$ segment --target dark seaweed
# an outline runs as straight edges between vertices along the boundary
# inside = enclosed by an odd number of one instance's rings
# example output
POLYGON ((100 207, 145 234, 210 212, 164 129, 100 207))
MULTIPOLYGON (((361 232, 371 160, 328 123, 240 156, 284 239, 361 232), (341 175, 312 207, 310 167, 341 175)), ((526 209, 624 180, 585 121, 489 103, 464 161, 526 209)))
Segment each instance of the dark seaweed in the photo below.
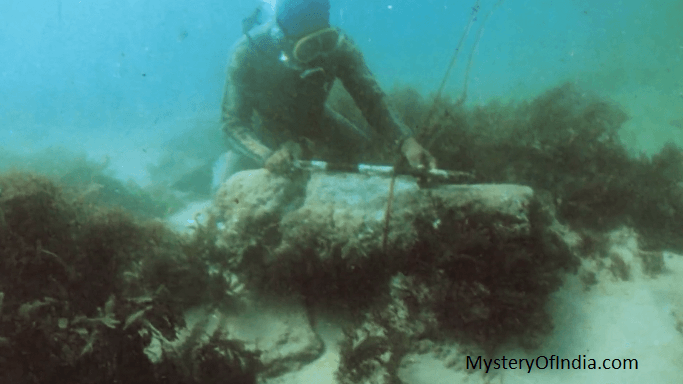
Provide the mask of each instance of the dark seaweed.
POLYGON ((221 335, 211 338, 208 343, 195 343, 184 346, 193 352, 182 356, 169 356, 154 365, 144 352, 154 337, 172 342, 185 327, 183 313, 190 306, 207 302, 230 303, 226 282, 207 273, 207 263, 215 251, 202 237, 208 232, 198 230, 191 240, 180 237, 158 222, 141 220, 118 208, 103 208, 83 200, 80 195, 65 192, 59 185, 43 177, 26 173, 0 174, 0 382, 5 383, 184 383, 215 382, 219 377, 233 377, 235 383, 252 383, 255 379, 256 357, 221 335))

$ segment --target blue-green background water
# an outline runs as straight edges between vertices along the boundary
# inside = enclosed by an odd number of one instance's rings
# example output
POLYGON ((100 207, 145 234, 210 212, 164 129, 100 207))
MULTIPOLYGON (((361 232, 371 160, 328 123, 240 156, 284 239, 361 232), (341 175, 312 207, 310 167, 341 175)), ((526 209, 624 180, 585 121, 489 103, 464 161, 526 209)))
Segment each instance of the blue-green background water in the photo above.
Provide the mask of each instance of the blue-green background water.
MULTIPOLYGON (((11 166, 35 168, 45 171, 63 166, 69 156, 83 156, 108 165, 115 176, 145 186, 163 182, 164 173, 180 174, 224 150, 219 130, 220 105, 230 47, 241 34, 241 20, 258 5, 258 1, 194 0, 2 0, 0 7, 0 172, 11 166), (41 152, 50 147, 68 148, 68 152, 41 152)), ((524 102, 568 80, 621 106, 630 118, 621 130, 623 142, 636 154, 657 152, 667 141, 683 146, 683 129, 670 123, 683 120, 683 0, 642 1, 570 0, 506 0, 488 20, 473 61, 467 102, 470 107, 496 100, 524 102)), ((681 314, 683 305, 680 283, 683 267, 680 255, 666 254, 666 272, 656 278, 641 275, 628 282, 609 280, 587 293, 578 278, 571 275, 549 305, 556 327, 541 350, 531 352, 512 346, 503 352, 512 357, 559 354, 568 357, 584 352, 591 358, 637 357, 643 365, 640 372, 546 371, 532 375, 515 371, 504 377, 485 377, 488 383, 581 383, 602 382, 674 384, 681 375, 681 314)), ((436 92, 476 1, 425 0, 369 1, 332 0, 332 22, 346 30, 362 49, 370 67, 386 90, 396 86, 412 86, 427 96, 436 92)), ((467 58, 481 22, 499 0, 482 0, 478 17, 446 86, 446 93, 457 98, 462 90, 467 58)), ((415 383, 456 383, 440 360, 430 364, 415 364, 415 383)), ((635 234, 614 237, 619 257, 639 266, 635 234)), ((179 220, 195 218, 192 206, 187 216, 178 215, 179 220)))
MULTIPOLYGON (((84 151, 92 158, 109 157, 121 178, 132 178, 143 185, 148 179, 141 164, 152 162, 164 151, 164 142, 199 125, 212 125, 218 120, 225 68, 231 46, 241 33, 241 20, 258 5, 259 1, 191 0, 164 1, 158 0, 27 0, 22 2, 5 0, 0 8, 0 146, 25 153, 56 144, 84 151)), ((624 143, 636 152, 653 153, 668 141, 683 144, 683 131, 669 123, 683 117, 683 8, 681 0, 651 1, 572 1, 506 0, 489 18, 474 58, 467 102, 474 105, 496 99, 517 101, 530 98, 565 81, 574 82, 588 91, 595 91, 621 105, 631 118, 621 132, 624 143)), ((332 0, 332 22, 346 30, 362 49, 369 65, 387 91, 396 85, 409 85, 428 95, 436 91, 470 15, 474 1, 432 0, 358 1, 332 0)), ((467 57, 480 24, 498 0, 482 0, 480 12, 447 85, 446 92, 457 97, 462 88, 467 57)))

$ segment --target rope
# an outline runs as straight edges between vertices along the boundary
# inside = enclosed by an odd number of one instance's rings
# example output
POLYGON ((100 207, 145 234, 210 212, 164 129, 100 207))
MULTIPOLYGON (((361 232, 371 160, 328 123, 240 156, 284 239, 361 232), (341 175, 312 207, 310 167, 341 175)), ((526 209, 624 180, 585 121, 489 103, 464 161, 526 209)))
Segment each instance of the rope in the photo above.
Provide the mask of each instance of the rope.
MULTIPOLYGON (((437 108, 437 104, 440 98, 448 78, 452 69, 455 65, 460 51, 464 42, 468 35, 475 20, 480 7, 480 0, 477 0, 473 7, 468 23, 454 51, 453 55, 438 89, 434 100, 425 120, 425 125, 428 125, 437 108)), ((400 154, 394 165, 390 183, 388 199, 387 200, 387 206, 384 217, 384 226, 382 244, 383 253, 387 253, 388 237, 389 229, 390 225, 391 211, 394 195, 395 180, 397 175, 396 169, 401 165, 403 158, 400 154)), ((431 136, 426 128, 421 136, 431 136)), ((502 4, 502 0, 498 2, 502 4)))

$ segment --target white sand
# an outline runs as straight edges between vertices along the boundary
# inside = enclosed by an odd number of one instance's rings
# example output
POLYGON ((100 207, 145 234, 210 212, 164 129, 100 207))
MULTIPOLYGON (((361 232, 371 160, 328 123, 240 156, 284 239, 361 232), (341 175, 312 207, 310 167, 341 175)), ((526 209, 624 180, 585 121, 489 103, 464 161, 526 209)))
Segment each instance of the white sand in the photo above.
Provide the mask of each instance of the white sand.
MULTIPOLYGON (((598 383, 678 383, 683 373, 683 335, 676 330, 677 314, 679 321, 683 321, 683 256, 665 253, 666 272, 655 278, 644 276, 640 270, 640 259, 633 259, 631 280, 618 282, 607 270, 598 274, 600 282, 586 292, 577 276, 569 276, 561 289, 554 294, 549 305, 555 324, 554 330, 539 350, 525 351, 518 348, 503 348, 495 358, 533 359, 539 356, 558 356, 572 360, 583 354, 588 364, 593 358, 600 367, 603 359, 637 359, 638 369, 626 370, 607 369, 584 370, 541 370, 533 367, 529 374, 527 368, 469 372, 464 370, 466 358, 454 351, 442 351, 438 356, 434 353, 407 356, 400 374, 404 382, 412 384, 442 384, 465 383, 473 384, 598 383)), ((283 384, 306 383, 333 384, 335 371, 339 361, 337 343, 341 338, 341 330, 331 321, 320 321, 316 329, 327 344, 326 354, 300 371, 267 381, 268 384, 283 384)), ((618 238, 612 250, 621 253, 626 261, 637 251, 635 238, 618 238)))
MULTIPOLYGON (((404 382, 412 384, 441 384, 464 383, 478 384, 615 383, 678 383, 683 375, 683 335, 675 328, 683 325, 683 256, 664 252, 665 271, 655 278, 642 274, 641 259, 636 256, 639 251, 635 235, 629 229, 613 233, 611 252, 618 253, 631 268, 631 278, 627 281, 618 280, 605 268, 597 274, 599 283, 586 292, 578 276, 569 275, 560 290, 553 295, 548 307, 556 327, 546 340, 543 347, 534 351, 525 351, 517 347, 503 348, 495 358, 535 359, 540 356, 575 359, 580 355, 588 365, 593 358, 599 367, 604 359, 637 359, 637 369, 626 370, 604 369, 585 370, 531 369, 492 369, 489 373, 479 372, 465 372, 464 367, 466 362, 465 357, 454 352, 407 356, 400 374, 404 382)), ((335 384, 334 375, 339 363, 338 344, 342 337, 341 321, 333 316, 321 315, 315 329, 325 342, 326 350, 322 357, 298 371, 267 380, 267 384, 285 384, 306 383, 335 384)), ((191 204, 188 209, 174 216, 171 221, 178 228, 188 227, 195 214, 208 206, 208 201, 191 204)))

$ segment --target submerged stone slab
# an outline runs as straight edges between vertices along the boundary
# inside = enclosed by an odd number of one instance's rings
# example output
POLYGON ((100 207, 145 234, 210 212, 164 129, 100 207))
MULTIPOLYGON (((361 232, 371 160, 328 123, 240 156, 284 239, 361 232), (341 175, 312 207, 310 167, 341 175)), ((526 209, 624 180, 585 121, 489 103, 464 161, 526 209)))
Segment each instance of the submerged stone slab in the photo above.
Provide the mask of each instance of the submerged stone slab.
MULTIPOLYGON (((159 363, 164 359, 164 354, 169 354, 176 358, 183 359, 182 353, 192 349, 200 349, 205 346, 216 343, 214 339, 218 334, 222 335, 217 339, 232 343, 235 352, 245 351, 256 354, 260 364, 258 376, 262 379, 278 376, 288 372, 296 371, 320 357, 324 350, 324 343, 312 328, 304 303, 296 298, 282 299, 269 299, 261 297, 249 299, 249 304, 239 311, 226 312, 208 307, 197 307, 187 312, 185 316, 188 327, 178 334, 177 339, 171 342, 156 336, 146 352, 152 362, 159 363)), ((235 360, 229 356, 225 356, 227 360, 235 360)))
POLYGON ((361 336, 347 335, 339 376, 344 383, 367 382, 380 383, 396 377, 401 358, 416 340, 445 331, 444 335, 457 335, 490 351, 500 344, 515 340, 527 347, 536 347, 553 324, 545 309, 548 297, 562 282, 562 273, 576 267, 576 259, 563 240, 551 206, 541 203, 530 187, 504 184, 472 185, 443 185, 422 189, 412 177, 397 177, 388 225, 386 219, 390 177, 343 173, 303 173, 290 177, 272 174, 265 170, 238 173, 223 184, 214 200, 213 213, 219 228, 217 244, 242 262, 241 271, 252 286, 266 287, 266 291, 304 297, 307 303, 332 303, 336 308, 372 307, 359 330, 361 336), (365 342, 366 326, 383 328, 386 337, 372 337, 369 344, 365 342))
POLYGON ((454 229, 442 225, 457 219, 467 220, 467 216, 483 218, 499 239, 513 239, 530 234, 529 209, 534 193, 529 187, 515 185, 445 185, 422 190, 413 177, 400 176, 396 179, 392 207, 389 218, 386 248, 383 243, 390 182, 390 177, 348 173, 321 173, 299 174, 292 178, 273 174, 265 170, 254 170, 238 173, 222 185, 215 200, 215 212, 221 225, 221 243, 240 255, 255 246, 267 249, 266 262, 313 253, 319 260, 336 259, 353 261, 390 251, 394 257, 407 254, 421 241, 425 231, 443 231, 444 236, 454 229))

